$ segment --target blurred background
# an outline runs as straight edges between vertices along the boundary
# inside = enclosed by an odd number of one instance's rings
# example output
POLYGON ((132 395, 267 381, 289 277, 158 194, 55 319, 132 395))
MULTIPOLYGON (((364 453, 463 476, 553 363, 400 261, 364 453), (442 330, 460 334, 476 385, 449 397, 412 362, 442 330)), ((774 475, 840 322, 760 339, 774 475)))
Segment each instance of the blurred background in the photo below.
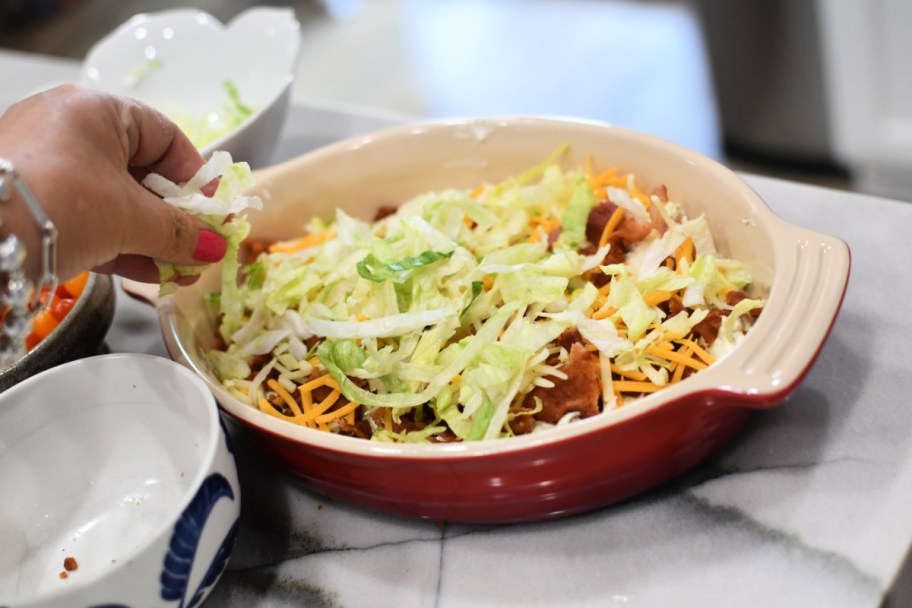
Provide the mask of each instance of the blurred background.
MULTIPOLYGON (((597 119, 658 135, 715 157, 738 170, 912 200, 912 70, 907 69, 912 43, 906 29, 912 22, 912 2, 904 0, 278 0, 267 4, 293 7, 301 23, 303 44, 293 98, 320 100, 382 109, 408 118, 536 113, 597 119)), ((0 0, 0 48, 82 59, 94 42, 136 13, 186 6, 204 9, 224 22, 254 3, 237 0, 0 0)))

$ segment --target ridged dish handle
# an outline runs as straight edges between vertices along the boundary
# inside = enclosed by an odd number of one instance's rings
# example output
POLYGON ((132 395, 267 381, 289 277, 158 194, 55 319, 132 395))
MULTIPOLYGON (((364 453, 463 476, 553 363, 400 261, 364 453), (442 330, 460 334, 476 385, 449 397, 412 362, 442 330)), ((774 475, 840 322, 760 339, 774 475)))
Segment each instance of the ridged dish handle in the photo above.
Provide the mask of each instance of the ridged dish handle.
POLYGON ((767 407, 779 403, 805 375, 822 347, 838 314, 847 285, 850 268, 850 252, 846 243, 837 238, 816 233, 789 225, 776 240, 776 276, 763 313, 748 335, 753 343, 750 348, 737 349, 731 353, 731 384, 725 388, 745 395, 747 404, 754 407, 767 407))

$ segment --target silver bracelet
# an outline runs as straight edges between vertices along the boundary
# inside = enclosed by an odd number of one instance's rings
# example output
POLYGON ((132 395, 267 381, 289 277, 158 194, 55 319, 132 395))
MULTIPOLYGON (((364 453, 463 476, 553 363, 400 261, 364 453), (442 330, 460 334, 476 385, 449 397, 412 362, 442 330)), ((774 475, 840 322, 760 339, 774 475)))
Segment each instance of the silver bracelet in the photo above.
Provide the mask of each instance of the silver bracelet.
POLYGON ((35 315, 49 306, 59 281, 56 272, 56 247, 57 229, 47 216, 34 194, 8 160, 0 158, 0 204, 9 201, 12 196, 12 188, 16 188, 40 232, 42 245, 42 273, 37 287, 26 277, 24 267, 26 252, 21 240, 15 235, 11 234, 0 240, 0 312, 2 319, 0 326, 0 368, 5 368, 20 358, 25 351, 25 339, 30 334, 35 315))

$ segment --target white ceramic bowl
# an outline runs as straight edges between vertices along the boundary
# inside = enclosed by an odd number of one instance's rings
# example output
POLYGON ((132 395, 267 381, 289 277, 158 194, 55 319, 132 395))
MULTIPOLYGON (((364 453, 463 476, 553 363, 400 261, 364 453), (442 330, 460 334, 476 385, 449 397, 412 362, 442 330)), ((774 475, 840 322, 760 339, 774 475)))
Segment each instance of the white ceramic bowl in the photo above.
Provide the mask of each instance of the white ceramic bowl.
POLYGON ((227 150, 237 160, 245 160, 255 167, 270 164, 287 113, 300 45, 300 27, 291 9, 257 7, 244 12, 225 25, 207 13, 193 9, 179 9, 136 15, 94 45, 84 59, 80 80, 84 85, 110 92, 139 98, 169 115, 200 117, 221 109, 229 100, 224 83, 228 80, 235 85, 244 104, 251 107, 253 113, 234 129, 200 148, 205 158, 215 150, 227 150))
POLYGON ((239 514, 240 499, 235 460, 212 396, 198 377, 168 359, 144 355, 110 354, 75 361, 38 374, 3 393, 0 402, 0 606, 39 608, 107 605, 154 606, 197 605, 208 593, 222 572, 233 545, 239 514), (65 558, 75 558, 78 568, 63 575, 65 558))

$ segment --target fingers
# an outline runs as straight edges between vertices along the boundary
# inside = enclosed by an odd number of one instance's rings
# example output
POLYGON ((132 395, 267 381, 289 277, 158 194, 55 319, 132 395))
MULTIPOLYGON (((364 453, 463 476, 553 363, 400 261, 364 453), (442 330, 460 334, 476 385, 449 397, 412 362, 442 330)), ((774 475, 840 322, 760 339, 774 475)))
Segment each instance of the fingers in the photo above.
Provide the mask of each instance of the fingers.
POLYGON ((136 172, 143 174, 151 172, 158 173, 175 182, 183 182, 191 178, 204 163, 203 158, 184 133, 167 117, 150 107, 136 100, 128 98, 116 98, 119 105, 119 118, 127 136, 127 154, 129 165, 136 172))
POLYGON ((120 256, 109 262, 93 268, 93 271, 106 274, 114 274, 145 283, 155 283, 159 282, 159 272, 157 267, 152 259, 147 257, 133 254, 126 254, 120 256))
MULTIPOLYGON (((227 245, 224 239, 213 231, 202 221, 181 210, 167 204, 138 184, 133 191, 139 200, 136 208, 143 217, 134 218, 126 240, 129 255, 121 255, 115 261, 116 273, 147 281, 158 281, 158 270, 151 259, 182 265, 195 265, 217 262, 224 256, 227 245)), ((157 173, 175 182, 186 182, 197 172, 205 161, 190 141, 173 122, 159 112, 134 99, 118 98, 120 120, 125 132, 130 173, 139 181, 150 172, 157 173)), ((184 284, 189 280, 182 276, 177 282, 184 284)), ((215 184, 210 184, 209 190, 214 190, 215 184)))
POLYGON ((122 252, 141 255, 165 262, 182 265, 197 265, 216 262, 223 258, 228 244, 203 221, 178 208, 168 204, 135 182, 129 190, 134 199, 132 207, 133 217, 123 226, 124 234, 122 252))
MULTIPOLYGON (((91 269, 95 272, 107 274, 115 274, 130 279, 145 283, 158 283, 160 279, 158 268, 153 260, 147 257, 133 254, 124 254, 107 263, 91 269)), ((190 285, 198 280, 199 275, 176 276, 175 282, 183 286, 190 285)))

